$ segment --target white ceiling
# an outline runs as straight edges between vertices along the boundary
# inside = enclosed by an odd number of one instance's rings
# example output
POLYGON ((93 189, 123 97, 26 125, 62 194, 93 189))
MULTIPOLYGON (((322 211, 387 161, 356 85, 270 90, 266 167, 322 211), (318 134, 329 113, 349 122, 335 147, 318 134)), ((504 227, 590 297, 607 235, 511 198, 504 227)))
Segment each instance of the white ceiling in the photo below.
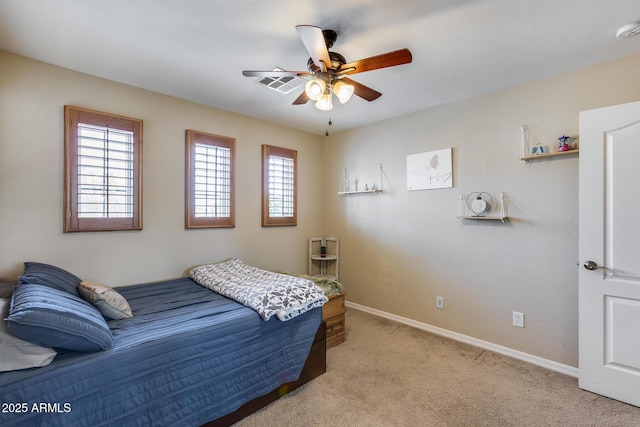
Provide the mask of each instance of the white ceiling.
POLYGON ((406 47, 413 53, 413 63, 350 76, 384 94, 372 103, 355 97, 345 105, 337 104, 331 113, 332 132, 348 129, 529 82, 593 64, 640 52, 640 37, 618 41, 614 35, 620 26, 640 19, 640 3, 636 0, 327 0, 319 1, 263 0, 1 0, 0 5, 0 49, 70 69, 322 135, 326 131, 330 113, 317 111, 311 102, 301 106, 291 105, 302 89, 285 95, 255 83, 258 79, 243 77, 242 70, 270 70, 276 67, 304 71, 309 56, 294 27, 300 23, 338 31, 338 40, 331 50, 343 54, 349 62, 406 47))

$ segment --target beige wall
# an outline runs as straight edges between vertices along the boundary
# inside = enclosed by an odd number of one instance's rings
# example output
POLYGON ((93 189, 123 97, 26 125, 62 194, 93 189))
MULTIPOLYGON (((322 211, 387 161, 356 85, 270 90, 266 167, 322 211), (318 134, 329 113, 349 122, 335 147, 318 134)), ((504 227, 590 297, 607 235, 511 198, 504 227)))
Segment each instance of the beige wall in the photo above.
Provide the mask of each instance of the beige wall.
POLYGON ((539 141, 554 145, 561 134, 577 135, 579 111, 640 99, 640 56, 634 56, 513 89, 329 136, 325 142, 325 190, 326 233, 341 237, 341 279, 352 302, 576 367, 578 359, 578 156, 525 163, 519 160, 521 147, 520 127, 528 124, 539 141), (406 187, 406 155, 453 147, 454 188, 407 192, 406 187), (507 193, 510 220, 507 224, 456 220, 460 194, 474 192, 507 193), (384 170, 384 194, 336 197, 344 167, 352 179, 370 183, 377 181, 377 164, 382 162, 384 170), (512 311, 525 312, 525 329, 512 327, 512 311), (436 296, 445 296, 445 310, 435 309, 436 296))
POLYGON ((233 256, 264 268, 306 271, 306 239, 313 235, 333 235, 341 238, 341 278, 353 302, 572 366, 577 366, 578 157, 551 159, 526 164, 520 161, 520 125, 529 125, 537 139, 553 145, 560 134, 578 134, 578 111, 640 99, 640 56, 630 57, 547 80, 342 133, 320 137, 70 71, 0 52, 0 276, 18 277, 24 260, 47 262, 65 267, 86 279, 121 285, 181 276, 192 266, 233 256), (62 234, 63 106, 67 104, 144 119, 144 231, 134 232, 62 234), (237 225, 235 229, 184 230, 184 130, 189 128, 237 138, 237 225), (264 143, 298 149, 300 170, 299 223, 298 227, 260 228, 260 145, 264 143), (453 147, 454 189, 406 192, 406 155, 453 147), (457 221, 460 194, 474 191, 506 192, 511 221, 505 224, 457 221), (378 182, 378 164, 383 163, 385 194, 336 197, 343 168, 362 183, 378 182), (511 327, 511 312, 525 312, 525 329, 511 327), (435 310, 435 295, 445 296, 445 311, 435 310))
POLYGON ((74 72, 6 53, 0 51, 0 275, 15 278, 21 273, 23 260, 52 263, 68 269, 84 279, 102 281, 116 286, 181 276, 192 266, 236 256, 248 263, 276 270, 306 271, 307 238, 321 232, 321 186, 317 184, 321 171, 322 141, 321 137, 74 72), (62 233, 63 171, 63 108, 66 104, 138 118, 144 120, 143 167, 143 189, 144 229, 140 232, 62 233), (235 229, 184 230, 184 137, 185 129, 193 129, 233 137, 237 140, 237 216, 235 229), (299 218, 297 227, 260 228, 261 174, 261 143, 298 149, 299 178, 299 218))

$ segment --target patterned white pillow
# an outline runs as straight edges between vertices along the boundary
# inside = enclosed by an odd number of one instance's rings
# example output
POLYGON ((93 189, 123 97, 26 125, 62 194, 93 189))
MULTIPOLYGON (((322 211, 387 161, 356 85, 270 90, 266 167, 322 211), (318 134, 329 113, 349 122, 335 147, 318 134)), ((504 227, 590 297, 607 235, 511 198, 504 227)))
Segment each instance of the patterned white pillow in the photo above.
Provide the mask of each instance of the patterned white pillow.
POLYGON ((93 305, 100 311, 102 315, 110 319, 124 319, 133 317, 132 311, 126 299, 111 287, 103 284, 89 281, 82 281, 78 286, 78 290, 83 299, 89 302, 93 305))

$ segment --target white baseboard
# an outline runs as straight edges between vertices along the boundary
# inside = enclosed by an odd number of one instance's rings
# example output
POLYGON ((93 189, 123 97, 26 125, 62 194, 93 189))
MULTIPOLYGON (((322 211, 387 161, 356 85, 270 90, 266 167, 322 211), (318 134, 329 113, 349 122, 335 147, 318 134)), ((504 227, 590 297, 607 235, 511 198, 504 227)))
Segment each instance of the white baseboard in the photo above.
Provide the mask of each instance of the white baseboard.
POLYGON ((556 362, 526 353, 506 347, 458 333, 414 320, 372 308, 348 301, 345 302, 347 307, 362 311, 391 320, 432 333, 481 348, 515 358, 554 371, 577 378, 579 373, 578 368, 556 362))

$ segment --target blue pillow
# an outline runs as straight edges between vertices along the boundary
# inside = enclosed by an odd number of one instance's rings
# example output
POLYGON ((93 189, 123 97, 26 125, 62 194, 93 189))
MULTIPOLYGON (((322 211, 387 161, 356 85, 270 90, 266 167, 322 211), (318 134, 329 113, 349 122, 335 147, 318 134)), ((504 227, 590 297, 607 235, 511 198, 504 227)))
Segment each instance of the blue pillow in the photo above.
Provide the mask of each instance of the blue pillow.
POLYGON ((83 352, 92 352, 109 349, 113 344, 113 338, 110 330, 105 320, 98 310, 80 298, 50 287, 33 284, 19 284, 14 289, 9 315, 6 319, 9 330, 16 336, 24 340, 41 346, 59 348, 83 352))
POLYGON ((27 283, 43 285, 69 293, 79 297, 77 287, 82 280, 76 276, 56 266, 34 262, 24 262, 24 273, 19 278, 19 283, 27 283))

